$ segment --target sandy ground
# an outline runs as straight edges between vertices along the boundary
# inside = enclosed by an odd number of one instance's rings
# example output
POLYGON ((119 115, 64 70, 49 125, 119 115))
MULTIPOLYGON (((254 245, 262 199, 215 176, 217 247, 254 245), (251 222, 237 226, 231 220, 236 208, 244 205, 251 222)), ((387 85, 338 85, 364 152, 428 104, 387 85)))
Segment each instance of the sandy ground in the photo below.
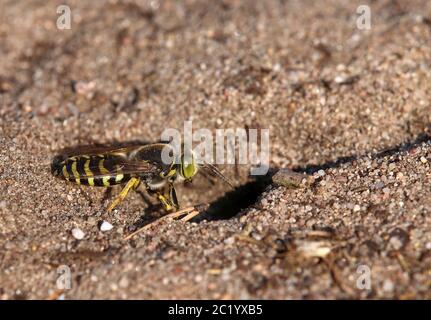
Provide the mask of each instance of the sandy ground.
POLYGON ((0 7, 0 299, 206 298, 225 299, 269 298, 273 299, 308 298, 431 298, 431 45, 431 1, 371 1, 372 23, 370 31, 356 28, 357 7, 365 1, 2 1, 0 7), (162 212, 150 210, 137 192, 110 215, 105 210, 107 203, 104 189, 73 186, 50 175, 50 161, 61 148, 85 144, 140 140, 157 141, 165 128, 182 128, 184 120, 193 120, 193 128, 270 128, 272 171, 283 168, 310 175, 298 188, 288 188, 263 179, 255 181, 247 176, 249 166, 225 166, 221 169, 238 187, 231 192, 222 182, 212 184, 201 176, 178 191, 182 205, 211 202, 210 210, 194 223, 165 222, 124 242, 123 237, 162 212), (56 29, 57 6, 65 2, 72 10, 72 30, 56 29), (57 289, 58 266, 69 266, 72 279, 71 290, 57 289), (115 226, 111 231, 101 232, 99 226, 103 219, 115 226), (86 234, 82 240, 75 239, 70 231, 78 227, 86 234))

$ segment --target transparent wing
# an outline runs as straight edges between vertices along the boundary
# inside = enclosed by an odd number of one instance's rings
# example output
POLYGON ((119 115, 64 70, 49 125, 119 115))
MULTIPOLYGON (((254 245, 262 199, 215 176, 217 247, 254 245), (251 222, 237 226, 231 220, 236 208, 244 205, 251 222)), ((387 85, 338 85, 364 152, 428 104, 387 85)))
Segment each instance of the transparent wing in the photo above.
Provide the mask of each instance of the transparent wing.
POLYGON ((73 157, 66 160, 62 165, 70 166, 74 165, 79 174, 80 178, 100 178, 122 174, 134 176, 152 176, 161 172, 161 168, 155 164, 144 161, 131 161, 119 156, 99 157, 95 156, 90 157, 83 156, 79 157, 73 157))

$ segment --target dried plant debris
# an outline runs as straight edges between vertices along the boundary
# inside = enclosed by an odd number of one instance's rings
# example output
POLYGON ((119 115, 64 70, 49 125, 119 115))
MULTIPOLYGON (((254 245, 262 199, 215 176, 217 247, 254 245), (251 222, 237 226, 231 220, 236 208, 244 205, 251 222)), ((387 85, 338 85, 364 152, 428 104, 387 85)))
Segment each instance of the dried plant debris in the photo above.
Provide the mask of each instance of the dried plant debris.
POLYGON ((314 180, 313 176, 308 175, 295 172, 289 169, 280 169, 272 176, 272 180, 275 185, 283 186, 289 188, 299 188, 299 187, 312 184, 314 180))
MULTIPOLYGON (((279 258, 285 256, 291 257, 294 255, 305 259, 312 258, 323 258, 330 254, 332 250, 336 248, 335 241, 331 242, 328 238, 334 238, 333 234, 323 231, 308 230, 296 231, 289 231, 286 236, 282 237, 277 236, 271 231, 267 232, 264 236, 257 236, 258 240, 253 236, 254 232, 251 225, 246 225, 244 229, 241 233, 237 234, 235 238, 240 241, 246 242, 257 245, 257 246, 275 251, 276 255, 275 256, 279 258)), ((338 245, 341 241, 337 241, 338 245)))

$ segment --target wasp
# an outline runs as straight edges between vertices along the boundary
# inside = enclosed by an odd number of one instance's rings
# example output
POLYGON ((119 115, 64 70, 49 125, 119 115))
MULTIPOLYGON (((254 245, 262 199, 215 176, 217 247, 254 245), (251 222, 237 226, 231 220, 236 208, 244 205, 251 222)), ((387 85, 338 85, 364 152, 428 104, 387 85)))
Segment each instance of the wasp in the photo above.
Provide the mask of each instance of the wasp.
MULTIPOLYGON (((123 185, 123 189, 106 210, 110 212, 127 197, 130 190, 136 190, 139 186, 143 185, 148 193, 155 196, 161 203, 167 212, 173 211, 178 212, 180 207, 177 197, 174 184, 184 181, 191 182, 201 168, 208 170, 210 174, 217 176, 233 187, 229 181, 214 165, 205 163, 201 164, 197 162, 192 151, 187 160, 183 151, 180 155, 175 153, 175 149, 168 143, 155 143, 153 144, 138 145, 123 147, 92 147, 70 154, 64 153, 55 157, 51 166, 52 174, 64 180, 81 185, 104 187, 110 187, 116 185, 123 185), (162 152, 167 149, 167 153, 173 154, 172 161, 165 163, 162 152)), ((178 216, 188 213, 181 220, 188 221, 200 212, 184 209, 178 216)))

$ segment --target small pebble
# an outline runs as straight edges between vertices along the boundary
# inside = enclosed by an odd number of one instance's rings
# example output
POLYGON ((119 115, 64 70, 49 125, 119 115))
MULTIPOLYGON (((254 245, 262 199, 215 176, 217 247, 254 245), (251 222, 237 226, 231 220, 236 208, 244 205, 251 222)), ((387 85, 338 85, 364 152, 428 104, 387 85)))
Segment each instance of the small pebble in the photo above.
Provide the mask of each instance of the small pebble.
POLYGON ((324 174, 326 174, 324 170, 323 171, 322 169, 317 172, 317 173, 319 177, 322 177, 326 175, 324 174))
POLYGON ((379 181, 375 183, 374 186, 375 189, 383 189, 385 185, 384 182, 380 181, 379 181))
POLYGON ((403 229, 399 228, 395 228, 390 234, 389 244, 391 245, 393 249, 398 250, 400 250, 405 247, 409 240, 409 234, 403 229))
POLYGON ((113 227, 113 225, 106 221, 103 221, 100 226, 100 231, 104 232, 105 231, 110 231, 113 227))
POLYGON ((82 240, 84 238, 85 234, 80 228, 73 228, 71 232, 73 237, 78 240, 82 240))
POLYGON ((420 161, 424 164, 428 163, 428 161, 423 155, 420 159, 420 161))
POLYGON ((93 81, 89 82, 81 81, 79 81, 75 83, 73 87, 76 92, 81 95, 89 95, 95 89, 96 85, 97 84, 93 81))
POLYGON ((403 244, 400 239, 396 237, 392 237, 391 239, 390 237, 390 243, 395 250, 398 250, 402 248, 403 244))
POLYGON ((386 292, 393 292, 394 290, 394 283, 390 280, 385 280, 383 284, 383 290, 386 292))
POLYGON ((122 277, 119 282, 119 287, 123 288, 127 288, 129 285, 129 279, 128 281, 127 277, 122 277))
POLYGON ((235 238, 233 237, 228 237, 230 238, 226 238, 224 241, 224 242, 226 245, 230 245, 234 243, 235 242, 235 238))
POLYGON ((87 221, 88 224, 91 225, 96 225, 97 223, 97 219, 94 217, 89 217, 87 221))

